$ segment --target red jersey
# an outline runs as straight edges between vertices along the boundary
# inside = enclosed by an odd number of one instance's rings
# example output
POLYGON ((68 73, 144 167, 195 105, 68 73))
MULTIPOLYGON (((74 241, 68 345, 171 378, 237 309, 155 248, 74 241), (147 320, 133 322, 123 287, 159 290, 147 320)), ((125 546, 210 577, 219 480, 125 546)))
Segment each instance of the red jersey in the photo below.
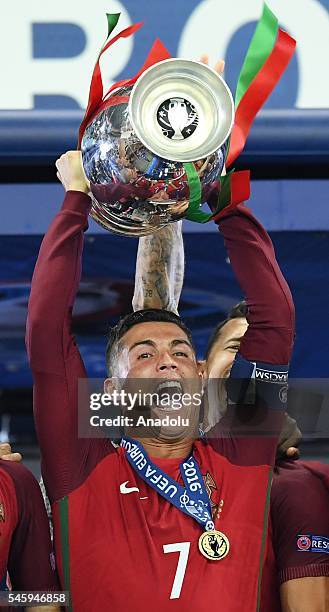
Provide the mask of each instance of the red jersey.
POLYGON ((49 591, 60 590, 55 570, 49 530, 49 525, 40 488, 34 477, 23 465, 0 459, 0 534, 1 538, 0 555, 0 576, 2 580, 8 571, 13 590, 42 591, 49 591))
MULTIPOLYGON (((107 439, 78 439, 78 379, 87 377, 74 339, 70 333, 71 311, 80 276, 83 236, 90 204, 89 197, 78 192, 70 192, 66 196, 62 210, 54 220, 42 244, 33 278, 29 309, 27 344, 35 384, 34 401, 36 424, 41 449, 44 480, 53 505, 56 549, 63 583, 73 596, 73 609, 90 611, 110 608, 114 611, 144 610, 151 597, 153 607, 161 612, 173 609, 190 610, 192 605, 200 611, 218 607, 226 612, 252 612, 258 608, 260 576, 264 546, 270 466, 274 463, 276 439, 263 437, 256 440, 227 436, 207 445, 196 441, 194 451, 215 506, 224 501, 215 526, 231 539, 231 549, 227 558, 216 562, 205 559, 197 549, 197 541, 201 531, 199 525, 156 494, 130 467, 122 449, 116 451, 107 439)), ((234 271, 249 302, 249 327, 241 346, 242 360, 247 369, 255 371, 257 360, 272 371, 289 361, 294 335, 294 312, 290 293, 276 262, 271 241, 247 209, 239 207, 221 220, 220 225, 234 271)), ((162 468, 179 480, 177 460, 163 460, 162 468)))
MULTIPOLYGON (((208 560, 198 551, 198 539, 202 532, 198 524, 160 496, 139 477, 125 458, 125 451, 121 448, 108 454, 97 466, 82 485, 53 507, 57 551, 61 553, 61 574, 65 580, 65 573, 70 575, 69 586, 74 608, 80 612, 94 612, 104 608, 104 602, 109 602, 112 611, 144 612, 151 597, 153 609, 163 612, 174 610, 190 610, 192 601, 195 610, 220 609, 230 612, 249 612, 256 609, 259 589, 259 570, 262 565, 267 521, 266 501, 269 497, 270 479, 268 466, 244 467, 233 465, 202 441, 195 443, 194 454, 210 493, 215 527, 229 538, 230 550, 226 558, 217 562, 208 560), (63 543, 64 532, 69 535, 63 543)), ((180 459, 152 459, 163 471, 182 484, 179 468, 180 459)))

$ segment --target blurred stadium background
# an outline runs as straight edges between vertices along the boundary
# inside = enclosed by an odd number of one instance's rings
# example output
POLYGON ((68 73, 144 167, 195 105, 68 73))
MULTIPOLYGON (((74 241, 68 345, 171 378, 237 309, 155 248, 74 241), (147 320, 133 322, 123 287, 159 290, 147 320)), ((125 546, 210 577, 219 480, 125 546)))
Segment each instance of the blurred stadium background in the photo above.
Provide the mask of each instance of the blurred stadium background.
MULTIPOLYGON (((92 69, 106 30, 105 12, 122 12, 121 27, 144 19, 144 28, 132 39, 119 41, 102 65, 106 85, 137 73, 155 37, 159 36, 173 56, 196 58, 207 52, 212 62, 221 57, 226 59, 225 78, 233 91, 255 24, 262 11, 262 0, 200 0, 176 1, 99 0, 95 3, 59 0, 55 3, 29 0, 22 12, 18 1, 11 0, 2 16, 2 35, 0 39, 0 59, 3 88, 0 93, 0 192, 1 210, 0 233, 0 440, 9 439, 38 473, 38 453, 32 419, 32 382, 24 348, 24 330, 31 277, 42 237, 62 199, 62 189, 56 182, 54 161, 62 152, 76 147, 77 131, 87 99, 92 69)), ((292 289, 297 310, 297 336, 291 372, 293 378, 314 379, 304 390, 291 394, 290 410, 299 414, 304 431, 303 456, 329 461, 329 403, 324 380, 328 375, 329 326, 328 321, 329 285, 329 85, 327 77, 329 42, 329 0, 270 0, 269 5, 279 18, 280 24, 298 40, 297 52, 279 85, 256 120, 244 152, 236 164, 236 168, 250 168, 253 177, 250 205, 270 233, 281 265, 292 289)), ((137 240, 109 235, 91 221, 86 238, 82 281, 74 313, 74 327, 89 374, 95 378, 105 375, 103 352, 107 327, 130 310, 137 240)), ((201 357, 211 329, 241 297, 215 227, 185 222, 186 276, 180 311, 192 330, 201 357)))

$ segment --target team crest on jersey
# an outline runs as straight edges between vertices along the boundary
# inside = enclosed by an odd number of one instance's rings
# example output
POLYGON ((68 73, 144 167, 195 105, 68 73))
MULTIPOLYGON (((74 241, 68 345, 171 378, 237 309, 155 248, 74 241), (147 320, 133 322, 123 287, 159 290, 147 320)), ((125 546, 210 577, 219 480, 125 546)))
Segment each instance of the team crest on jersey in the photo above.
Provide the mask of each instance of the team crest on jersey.
POLYGON ((214 519, 218 518, 219 503, 215 501, 214 497, 218 497, 218 491, 216 483, 214 479, 208 471, 206 474, 202 475, 205 485, 208 496, 210 501, 211 507, 212 518, 214 519))
POLYGON ((5 522, 5 514, 4 505, 1 501, 0 504, 0 520, 1 522, 5 522))

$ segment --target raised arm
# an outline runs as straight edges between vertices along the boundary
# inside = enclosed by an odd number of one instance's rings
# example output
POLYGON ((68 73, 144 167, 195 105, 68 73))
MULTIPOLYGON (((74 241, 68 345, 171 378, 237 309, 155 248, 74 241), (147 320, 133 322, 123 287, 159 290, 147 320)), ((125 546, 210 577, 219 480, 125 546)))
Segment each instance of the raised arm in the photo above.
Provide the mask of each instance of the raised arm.
POLYGON ((86 377, 85 369, 74 338, 71 333, 71 319, 72 309, 81 274, 81 262, 83 243, 83 234, 88 224, 87 220, 91 202, 87 192, 88 188, 82 170, 80 152, 68 152, 57 163, 60 178, 66 190, 66 194, 62 207, 49 228, 43 240, 33 276, 28 315, 26 341, 29 358, 34 380, 34 409, 37 433, 41 450, 42 470, 48 493, 52 501, 62 497, 79 484, 88 469, 92 468, 98 453, 105 452, 106 441, 96 440, 78 439, 78 379, 86 377))
POLYGON ((230 399, 225 417, 206 435, 214 441, 215 446, 233 462, 251 465, 261 463, 274 464, 278 435, 282 425, 285 404, 283 402, 286 390, 288 366, 292 351, 294 335, 294 308, 291 293, 276 260, 272 243, 266 231, 242 203, 233 208, 227 209, 222 213, 218 222, 235 276, 246 299, 248 310, 247 316, 248 328, 241 341, 240 349, 234 360, 228 384, 228 391, 230 399), (252 385, 248 383, 249 379, 253 379, 252 385))
POLYGON ((247 318, 249 325, 240 345, 240 353, 243 358, 252 362, 262 362, 275 365, 287 365, 290 360, 293 346, 295 327, 295 317, 294 306, 290 290, 277 262, 272 242, 266 231, 253 215, 249 209, 242 204, 223 214, 219 222, 219 228, 224 238, 225 244, 235 276, 246 299, 248 309, 247 318))
POLYGON ((178 314, 178 305, 182 288, 184 275, 184 249, 182 233, 182 220, 164 227, 156 233, 140 238, 137 253, 134 294, 132 303, 134 311, 146 308, 158 308, 171 311, 178 314))

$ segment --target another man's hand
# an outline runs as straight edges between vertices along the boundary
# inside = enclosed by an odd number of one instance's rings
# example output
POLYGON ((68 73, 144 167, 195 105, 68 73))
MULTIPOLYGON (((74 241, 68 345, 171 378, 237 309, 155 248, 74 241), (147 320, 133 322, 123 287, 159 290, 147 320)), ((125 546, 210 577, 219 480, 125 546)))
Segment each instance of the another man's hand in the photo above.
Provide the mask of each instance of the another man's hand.
MULTIPOLYGON (((225 65, 225 61, 223 59, 219 59, 214 66, 214 70, 220 75, 223 73, 225 65)), ((200 62, 205 63, 203 64, 209 65, 209 58, 207 54, 203 54, 200 58, 200 62)))
POLYGON ((285 420, 284 425, 279 438, 277 452, 277 459, 284 459, 288 458, 293 459, 299 459, 299 454, 298 445, 302 438, 301 432, 298 427, 297 422, 286 413, 285 414, 285 420))
POLYGON ((22 457, 20 453, 14 452, 13 454, 11 447, 9 443, 1 443, 0 446, 0 459, 7 460, 7 461, 20 462, 22 461, 22 457))
POLYGON ((82 164, 81 151, 69 151, 64 154, 56 161, 57 175, 58 178, 63 185, 65 191, 73 190, 85 193, 89 193, 89 184, 84 172, 82 164))

